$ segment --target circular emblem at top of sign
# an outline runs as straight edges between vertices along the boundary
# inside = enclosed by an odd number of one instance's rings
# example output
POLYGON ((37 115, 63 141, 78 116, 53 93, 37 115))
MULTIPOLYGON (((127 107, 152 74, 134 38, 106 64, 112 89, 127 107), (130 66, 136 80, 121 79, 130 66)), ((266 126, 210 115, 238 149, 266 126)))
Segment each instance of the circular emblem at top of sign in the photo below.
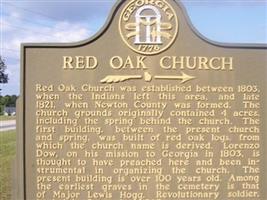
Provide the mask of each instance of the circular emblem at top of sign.
POLYGON ((160 53, 164 51, 171 46, 176 38, 178 31, 178 20, 175 12, 171 5, 164 0, 132 0, 126 5, 121 14, 119 24, 119 28, 120 34, 124 42, 133 50, 138 53, 148 55, 152 55, 160 53))

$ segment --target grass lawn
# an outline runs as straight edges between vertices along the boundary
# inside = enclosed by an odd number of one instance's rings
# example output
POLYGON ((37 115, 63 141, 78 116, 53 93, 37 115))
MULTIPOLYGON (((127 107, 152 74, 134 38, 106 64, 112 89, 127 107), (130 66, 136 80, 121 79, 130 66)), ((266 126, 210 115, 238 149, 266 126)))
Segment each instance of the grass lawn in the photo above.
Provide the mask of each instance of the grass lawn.
POLYGON ((7 116, 1 115, 0 117, 0 121, 14 120, 16 119, 16 116, 7 116))
POLYGON ((16 148, 16 134, 15 130, 11 130, 13 131, 0 132, 0 200, 10 200, 11 198, 11 171, 12 167, 11 165, 13 160, 15 156, 16 148))

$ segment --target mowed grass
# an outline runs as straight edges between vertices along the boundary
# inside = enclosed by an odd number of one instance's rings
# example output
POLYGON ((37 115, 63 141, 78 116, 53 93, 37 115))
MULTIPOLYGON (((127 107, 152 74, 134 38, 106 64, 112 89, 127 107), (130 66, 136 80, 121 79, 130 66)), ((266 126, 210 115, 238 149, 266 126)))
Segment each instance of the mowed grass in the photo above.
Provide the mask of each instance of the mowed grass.
POLYGON ((11 198, 11 182, 12 178, 11 177, 12 163, 15 157, 16 149, 16 134, 15 130, 11 130, 11 131, 0 132, 0 200, 10 200, 11 198))
POLYGON ((0 115, 0 121, 2 121, 15 120, 16 118, 16 116, 8 116, 0 115))

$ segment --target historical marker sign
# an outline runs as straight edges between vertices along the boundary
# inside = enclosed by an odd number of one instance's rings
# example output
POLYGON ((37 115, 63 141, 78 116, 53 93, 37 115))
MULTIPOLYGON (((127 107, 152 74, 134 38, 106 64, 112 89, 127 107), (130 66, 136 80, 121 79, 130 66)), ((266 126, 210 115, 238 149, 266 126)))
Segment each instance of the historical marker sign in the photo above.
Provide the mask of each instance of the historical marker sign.
POLYGON ((160 199, 182 199, 191 200, 202 199, 209 200, 213 199, 262 200, 266 199, 265 163, 266 153, 266 46, 246 46, 215 43, 203 38, 192 26, 181 4, 172 0, 151 1, 145 0, 118 1, 104 29, 90 40, 72 44, 26 44, 22 46, 22 95, 20 100, 19 141, 20 165, 22 170, 18 172, 18 189, 16 199, 77 199, 81 200, 102 199, 145 199, 149 200, 160 199))

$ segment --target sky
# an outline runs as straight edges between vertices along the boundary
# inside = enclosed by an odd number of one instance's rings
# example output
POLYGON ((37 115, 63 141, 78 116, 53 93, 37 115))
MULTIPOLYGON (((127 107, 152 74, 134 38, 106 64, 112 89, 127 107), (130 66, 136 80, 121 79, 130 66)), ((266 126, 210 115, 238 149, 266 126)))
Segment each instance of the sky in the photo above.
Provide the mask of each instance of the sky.
MULTIPOLYGON (((31 42, 76 42, 87 39, 96 33, 104 24, 109 14, 112 7, 116 1, 114 0, 48 0, 22 0, 18 1, 10 0, 0 0, 0 12, 1 17, 0 26, 0 55, 4 59, 7 66, 7 72, 9 76, 9 80, 8 84, 0 84, 1 90, 1 95, 19 95, 20 91, 20 44, 31 42)), ((200 33, 211 40, 227 43, 254 43, 267 44, 267 0, 181 0, 185 7, 192 23, 200 33)))

